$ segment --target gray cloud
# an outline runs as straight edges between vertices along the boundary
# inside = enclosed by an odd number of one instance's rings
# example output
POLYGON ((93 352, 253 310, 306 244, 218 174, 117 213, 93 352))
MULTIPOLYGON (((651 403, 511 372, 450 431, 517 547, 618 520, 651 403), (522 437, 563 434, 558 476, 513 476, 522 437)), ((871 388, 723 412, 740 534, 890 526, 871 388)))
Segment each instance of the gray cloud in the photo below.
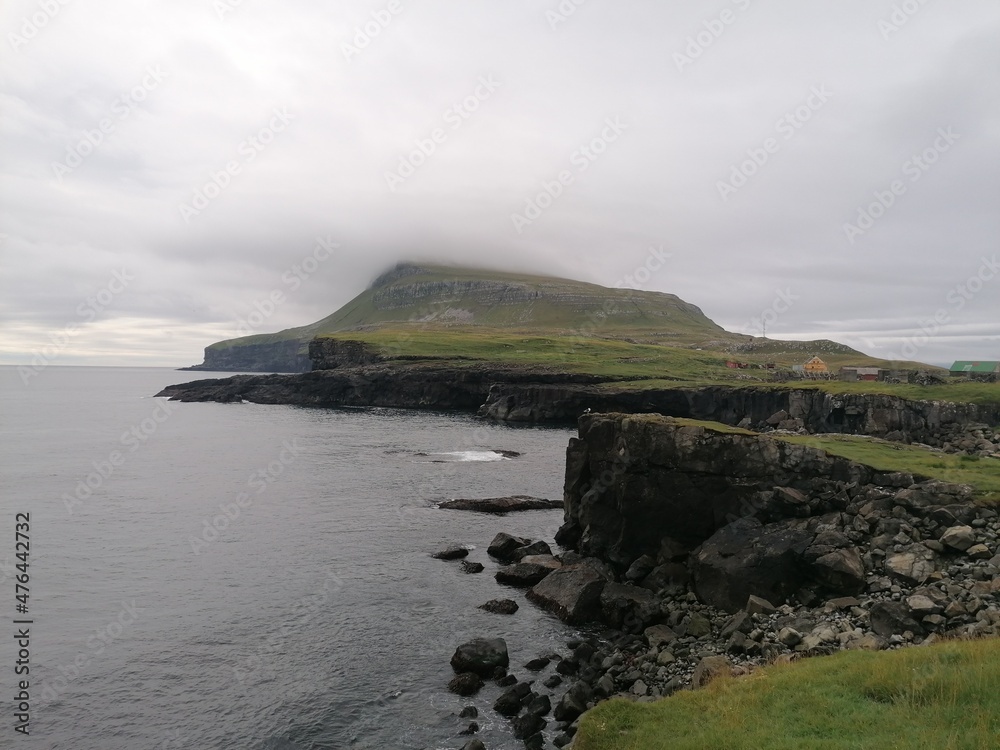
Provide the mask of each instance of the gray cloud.
POLYGON ((998 252, 997 161, 1000 154, 1000 6, 979 0, 954 8, 915 2, 764 3, 759 0, 665 3, 648 0, 496 3, 370 2, 342 7, 318 3, 245 0, 221 15, 212 0, 181 5, 113 0, 50 5, 18 0, 3 6, 4 43, 0 49, 1 232, 0 362, 27 362, 52 333, 79 324, 57 362, 183 365, 197 361, 205 344, 234 334, 240 320, 275 288, 288 293, 263 330, 305 324, 331 313, 391 263, 407 257, 556 274, 612 285, 634 272, 656 246, 672 255, 641 287, 678 294, 730 329, 747 331, 782 291, 796 298, 767 330, 776 337, 834 338, 883 357, 919 340, 917 359, 1000 358, 1000 279, 992 280, 958 306, 948 298, 998 252), (292 291, 281 276, 327 235, 341 247, 292 291), (896 182, 904 188, 852 244, 844 229, 896 182), (123 268, 136 277, 91 319, 78 311, 123 268), (573 179, 540 215, 517 231, 511 214, 525 214, 564 171, 573 179), (948 128, 959 137, 923 169, 912 164, 948 128), (400 172, 401 161, 423 162, 392 191, 386 175, 400 172), (615 139, 599 143, 610 117, 625 126, 615 139), (752 173, 732 191, 719 190, 735 171, 752 173), (43 7, 59 8, 27 39, 43 7), (948 320, 927 335, 927 322, 944 309, 948 320), (361 49, 357 28, 375 33, 361 49), (484 97, 481 79, 499 84, 484 97))

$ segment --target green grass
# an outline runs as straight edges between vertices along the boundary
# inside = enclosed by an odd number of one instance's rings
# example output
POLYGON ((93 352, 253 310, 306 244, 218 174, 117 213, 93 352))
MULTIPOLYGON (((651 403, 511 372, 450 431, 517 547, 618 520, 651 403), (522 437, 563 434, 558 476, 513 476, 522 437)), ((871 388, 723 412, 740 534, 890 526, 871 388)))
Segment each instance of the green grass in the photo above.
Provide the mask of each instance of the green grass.
POLYGON ((954 483, 971 485, 979 502, 990 504, 1000 503, 1000 460, 960 454, 946 454, 920 447, 853 435, 793 436, 773 436, 787 442, 809 446, 885 471, 897 471, 914 473, 954 483))
MULTIPOLYGON (((813 448, 872 467, 880 471, 907 472, 948 482, 973 486, 976 501, 987 504, 1000 504, 1000 460, 962 454, 947 454, 921 447, 892 442, 866 436, 848 435, 792 435, 767 433, 766 437, 813 448)), ((696 426, 722 434, 759 435, 755 432, 716 422, 654 415, 629 415, 630 419, 668 422, 685 426, 696 426)))
POLYGON ((387 356, 444 360, 459 366, 480 362, 547 369, 559 372, 586 373, 614 379, 661 378, 668 372, 674 387, 679 381, 692 382, 713 378, 721 381, 733 372, 725 367, 726 356, 712 352, 699 352, 684 348, 632 343, 617 339, 577 336, 567 333, 541 335, 537 333, 475 328, 452 328, 446 331, 415 326, 394 326, 368 331, 358 331, 330 334, 330 337, 366 342, 387 356))
POLYGON ((599 705, 584 715, 572 747, 576 750, 990 750, 1000 747, 1000 640, 949 642, 888 652, 851 651, 764 668, 745 677, 716 680, 703 690, 683 691, 653 704, 637 704, 619 698, 599 705))
MULTIPOLYGON (((825 381, 792 381, 781 383, 738 381, 738 385, 779 389, 814 389, 835 394, 884 394, 912 400, 924 400, 991 405, 1000 403, 1000 383, 986 383, 966 381, 926 386, 877 382, 852 383, 835 380, 825 381)), ((677 383, 668 379, 654 378, 618 383, 608 387, 621 388, 648 389, 676 387, 677 383)), ((729 380, 722 380, 726 375, 691 382, 689 385, 734 384, 733 376, 729 375, 729 380)), ((756 371, 738 371, 752 373, 756 371)))
MULTIPOLYGON (((478 326, 449 326, 445 328, 420 324, 393 324, 366 330, 356 330, 322 334, 327 337, 363 341, 390 357, 422 358, 449 361, 459 366, 475 361, 543 368, 563 372, 585 373, 626 381, 625 388, 675 387, 680 383, 691 385, 721 384, 764 385, 771 387, 790 387, 769 382, 770 372, 762 369, 733 370, 726 367, 726 361, 737 357, 720 351, 701 350, 696 348, 644 343, 619 338, 587 336, 569 331, 540 332, 536 330, 497 329, 478 326)), ((872 383, 858 384, 824 381, 820 383, 806 383, 805 387, 827 388, 839 392, 871 392, 882 387, 908 389, 919 394, 919 387, 872 383)), ((800 352, 792 351, 779 356, 738 357, 744 361, 773 361, 780 367, 789 367, 803 359, 800 352)), ((841 354, 830 358, 833 367, 839 359, 856 363, 860 357, 841 354)), ((990 385, 969 383, 977 395, 988 393, 990 385)), ((993 399, 1000 402, 1000 387, 996 387, 993 399)), ((798 381, 791 386, 804 385, 798 381)))

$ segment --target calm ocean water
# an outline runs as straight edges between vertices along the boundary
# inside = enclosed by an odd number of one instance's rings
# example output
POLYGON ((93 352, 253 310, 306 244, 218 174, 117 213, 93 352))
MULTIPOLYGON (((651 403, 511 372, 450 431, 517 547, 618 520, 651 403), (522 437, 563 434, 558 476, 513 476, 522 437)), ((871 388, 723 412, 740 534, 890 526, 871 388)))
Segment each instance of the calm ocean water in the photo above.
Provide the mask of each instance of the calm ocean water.
POLYGON ((325 410, 263 405, 173 404, 151 397, 164 385, 207 376, 164 369, 50 367, 24 385, 15 367, 0 369, 0 453, 3 463, 0 621, 10 633, 0 637, 0 685, 4 707, 0 746, 62 750, 432 748, 461 748, 459 709, 472 703, 480 709, 481 738, 490 749, 523 747, 489 707, 499 690, 491 685, 472 700, 448 694, 449 658, 460 641, 478 636, 502 636, 509 642, 513 672, 534 656, 562 647, 571 630, 495 582, 485 548, 498 530, 551 540, 561 520, 561 510, 496 517, 434 508, 440 499, 518 494, 560 497, 568 430, 515 428, 479 422, 474 417, 390 410, 325 410), (15 513, 30 513, 30 738, 14 734, 15 513), (469 558, 487 564, 484 574, 464 575, 457 564, 434 560, 428 555, 444 543, 476 545, 469 558), (512 618, 484 613, 476 605, 506 595, 523 605, 512 618), (496 460, 489 448, 521 451, 517 459, 496 460))

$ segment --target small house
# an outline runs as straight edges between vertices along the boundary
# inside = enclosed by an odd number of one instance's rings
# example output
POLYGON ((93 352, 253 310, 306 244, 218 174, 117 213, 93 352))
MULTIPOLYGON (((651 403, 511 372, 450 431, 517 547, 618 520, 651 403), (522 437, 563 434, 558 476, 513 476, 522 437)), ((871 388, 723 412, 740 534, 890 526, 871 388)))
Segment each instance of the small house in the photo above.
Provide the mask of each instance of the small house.
POLYGON ((950 367, 950 375, 959 377, 968 376, 975 374, 985 375, 994 374, 1000 374, 1000 361, 957 361, 950 367))
POLYGON ((841 380, 849 382, 865 381, 868 382, 875 382, 879 380, 883 371, 876 367, 868 367, 846 366, 840 369, 840 376, 841 380))
POLYGON ((803 365, 804 372, 808 375, 827 374, 829 371, 827 364, 816 355, 803 365))
POLYGON ((949 370, 952 377, 964 377, 975 380, 990 382, 997 382, 1000 378, 1000 361, 956 361, 949 370))

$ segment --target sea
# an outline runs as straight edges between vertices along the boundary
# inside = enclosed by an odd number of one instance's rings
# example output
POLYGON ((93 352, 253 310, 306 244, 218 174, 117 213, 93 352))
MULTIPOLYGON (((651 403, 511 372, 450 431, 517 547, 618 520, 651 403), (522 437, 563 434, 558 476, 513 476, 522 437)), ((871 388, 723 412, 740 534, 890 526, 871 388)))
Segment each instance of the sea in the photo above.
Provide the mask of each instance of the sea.
POLYGON ((158 369, 50 366, 38 372, 0 366, 0 541, 0 747, 63 750, 339 750, 343 748, 461 748, 470 719, 457 717, 466 705, 478 708, 479 738, 492 750, 523 747, 491 706, 501 689, 490 683, 475 697, 463 698, 446 691, 455 647, 475 637, 504 637, 509 647, 512 672, 525 679, 524 662, 564 648, 575 631, 526 601, 522 591, 498 585, 486 547, 499 531, 552 541, 563 513, 552 509, 497 516, 437 508, 447 498, 519 495, 560 498, 569 428, 507 426, 483 421, 471 415, 394 409, 327 409, 251 404, 177 403, 153 396, 166 385, 216 375, 158 369), (448 544, 465 545, 486 571, 467 575, 458 563, 433 559, 430 554, 448 544), (521 607, 513 616, 486 613, 477 606, 493 598, 513 598, 521 607), (498 450, 521 453, 507 459, 498 450))

